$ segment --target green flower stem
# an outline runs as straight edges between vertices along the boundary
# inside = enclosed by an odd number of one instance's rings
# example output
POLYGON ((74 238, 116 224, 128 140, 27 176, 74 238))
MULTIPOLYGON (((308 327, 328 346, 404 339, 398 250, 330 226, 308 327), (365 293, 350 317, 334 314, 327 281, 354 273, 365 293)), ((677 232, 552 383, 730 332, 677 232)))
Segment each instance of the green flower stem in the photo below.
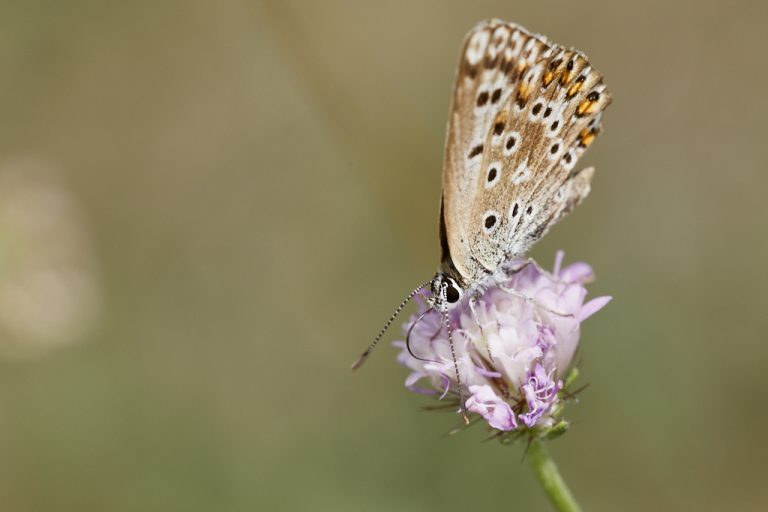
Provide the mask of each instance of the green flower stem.
POLYGON ((544 441, 540 440, 533 440, 529 447, 527 457, 533 471, 552 504, 558 512, 581 512, 581 509, 563 480, 559 473, 556 465, 552 459, 546 446, 544 441))

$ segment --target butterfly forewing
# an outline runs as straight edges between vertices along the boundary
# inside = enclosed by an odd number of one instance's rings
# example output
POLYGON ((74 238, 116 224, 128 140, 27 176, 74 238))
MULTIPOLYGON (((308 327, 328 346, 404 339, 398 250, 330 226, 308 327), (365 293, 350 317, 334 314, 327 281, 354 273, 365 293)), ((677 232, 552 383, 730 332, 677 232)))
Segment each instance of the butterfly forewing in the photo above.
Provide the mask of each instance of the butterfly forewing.
POLYGON ((460 57, 447 136, 442 219, 451 262, 466 283, 472 283, 493 272, 506 260, 520 255, 588 194, 592 171, 574 172, 575 162, 599 132, 601 111, 611 102, 600 73, 592 68, 584 55, 577 51, 565 49, 516 25, 495 20, 481 23, 467 35, 460 57))

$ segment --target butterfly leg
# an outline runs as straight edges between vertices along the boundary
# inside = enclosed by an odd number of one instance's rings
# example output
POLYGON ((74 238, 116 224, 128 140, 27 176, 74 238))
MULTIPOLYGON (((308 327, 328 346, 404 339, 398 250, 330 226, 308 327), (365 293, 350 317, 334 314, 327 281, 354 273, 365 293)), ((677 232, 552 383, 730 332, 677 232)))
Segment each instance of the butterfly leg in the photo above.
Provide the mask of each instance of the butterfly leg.
POLYGON ((552 281, 562 284, 571 284, 565 282, 556 275, 540 266, 533 258, 528 258, 522 262, 517 260, 517 266, 511 266, 503 268, 506 277, 511 277, 520 272, 529 266, 533 266, 539 273, 548 277, 552 281))
POLYGON ((416 295, 426 304, 429 304, 431 297, 422 292, 420 292, 416 295))
POLYGON ((543 305, 531 297, 521 293, 513 288, 504 286, 500 284, 499 288, 505 292, 520 298, 552 314, 563 317, 574 317, 574 314, 570 313, 565 313, 554 310, 543 305))
POLYGON ((463 387, 458 366, 453 338, 453 331, 447 306, 447 284, 443 284, 440 291, 441 295, 441 311, 444 324, 447 331, 451 353, 457 384, 458 394, 460 406, 460 411, 465 424, 469 424, 469 418, 466 409, 464 398, 463 387))
POLYGON ((470 310, 474 320, 480 331, 482 337, 485 342, 487 353, 490 361, 494 363, 494 358, 489 345, 480 320, 477 311, 477 302, 481 294, 478 290, 470 297, 469 302, 470 310))
POLYGON ((532 264, 537 266, 536 262, 531 258, 529 258, 521 262, 519 260, 512 262, 518 265, 512 265, 503 267, 503 270, 506 276, 507 277, 511 277, 516 274, 520 272, 532 264))

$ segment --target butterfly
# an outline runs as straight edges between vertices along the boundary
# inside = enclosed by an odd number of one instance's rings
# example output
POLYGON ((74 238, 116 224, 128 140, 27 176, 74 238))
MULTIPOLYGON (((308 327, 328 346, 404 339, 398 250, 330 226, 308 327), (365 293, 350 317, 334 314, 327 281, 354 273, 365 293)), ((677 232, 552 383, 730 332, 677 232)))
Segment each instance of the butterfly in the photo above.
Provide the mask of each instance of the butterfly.
POLYGON ((375 339, 353 366, 357 368, 363 363, 404 306, 424 288, 431 285, 430 309, 441 311, 451 340, 451 329, 448 311, 469 296, 472 301, 484 287, 503 281, 532 245, 588 195, 594 169, 575 170, 576 162, 600 132, 602 112, 612 102, 601 73, 594 69, 581 51, 562 47, 518 25, 498 20, 488 20, 478 24, 466 35, 458 63, 445 147, 445 157, 439 227, 441 262, 434 277, 411 292, 398 307, 375 339))

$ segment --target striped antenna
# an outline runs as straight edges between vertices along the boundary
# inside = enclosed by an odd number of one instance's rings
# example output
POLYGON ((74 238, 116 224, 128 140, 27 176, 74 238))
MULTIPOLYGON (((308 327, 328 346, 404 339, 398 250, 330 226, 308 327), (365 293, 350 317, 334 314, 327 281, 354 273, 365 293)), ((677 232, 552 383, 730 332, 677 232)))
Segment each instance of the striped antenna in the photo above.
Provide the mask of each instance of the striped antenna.
POLYGON ((378 334, 368 347, 354 363, 351 367, 352 370, 355 370, 361 366, 367 359, 375 348, 379 341, 397 317, 402 310, 416 294, 432 282, 432 278, 413 290, 400 304, 395 310, 378 334))
POLYGON ((443 283, 441 290, 441 306, 442 318, 447 331, 457 383, 459 401, 461 414, 465 424, 469 425, 469 418, 465 407, 462 382, 455 353, 453 338, 453 331, 451 326, 450 317, 448 313, 447 303, 447 284, 443 283))

